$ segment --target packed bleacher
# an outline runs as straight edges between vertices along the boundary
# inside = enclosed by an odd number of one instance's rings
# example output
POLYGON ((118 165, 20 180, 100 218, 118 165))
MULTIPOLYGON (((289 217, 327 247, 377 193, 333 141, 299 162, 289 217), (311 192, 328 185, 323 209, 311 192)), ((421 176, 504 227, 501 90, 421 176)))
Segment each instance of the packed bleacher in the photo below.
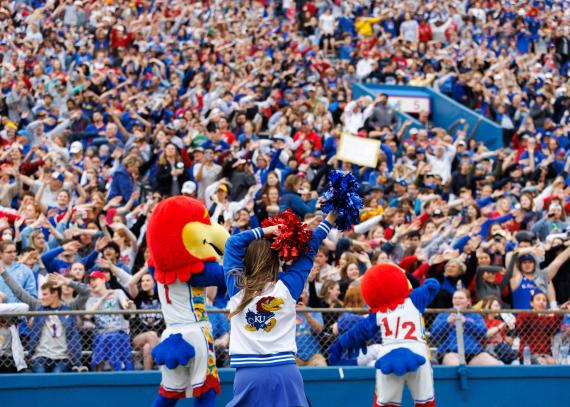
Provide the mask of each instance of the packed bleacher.
MULTIPOLYGON (((350 232, 331 231, 318 253, 297 313, 298 365, 326 366, 327 347, 363 317, 359 279, 371 265, 386 261, 400 265, 415 288, 432 276, 443 286, 426 318, 426 332, 435 363, 488 365, 509 364, 567 364, 570 339, 570 243, 566 211, 570 209, 569 145, 570 119, 570 10, 566 1, 292 1, 0 0, 0 372, 44 372, 155 369, 151 353, 164 328, 155 282, 147 267, 146 228, 148 216, 162 199, 181 194, 203 200, 211 218, 233 234, 249 229, 288 208, 314 228, 323 217, 318 196, 326 189, 328 173, 335 168, 354 173, 366 205, 350 232), (386 95, 353 98, 351 85, 358 82, 431 87, 502 126, 504 148, 492 152, 473 138, 473 130, 463 121, 450 129, 434 127, 427 111, 419 113, 422 129, 408 131, 409 122, 399 123, 386 95), (337 158, 338 142, 344 133, 382 141, 377 168, 360 167, 337 158), (44 313, 25 318, 14 314, 49 311, 86 311, 69 317, 44 313), (457 335, 463 335, 464 349, 458 350, 457 335)), ((218 366, 228 366, 229 325, 225 290, 208 288, 206 302, 214 335, 218 366)), ((339 364, 373 366, 377 337, 366 355, 347 355, 339 364)))

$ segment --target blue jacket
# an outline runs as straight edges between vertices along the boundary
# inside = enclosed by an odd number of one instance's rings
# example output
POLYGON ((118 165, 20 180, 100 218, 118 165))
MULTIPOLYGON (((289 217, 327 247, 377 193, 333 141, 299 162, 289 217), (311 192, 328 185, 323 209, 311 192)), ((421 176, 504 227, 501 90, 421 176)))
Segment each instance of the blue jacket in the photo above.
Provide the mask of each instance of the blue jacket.
MULTIPOLYGON (((46 269, 50 273, 60 273, 64 270, 69 270, 71 263, 65 261, 57 258, 64 251, 63 247, 57 247, 46 252, 40 257, 46 269)), ((77 261, 81 262, 84 266, 86 270, 90 270, 94 265, 96 260, 99 253, 98 251, 94 250, 87 256, 82 258, 78 258, 77 261)))
POLYGON ((117 169, 113 175, 109 194, 108 199, 109 200, 116 196, 121 196, 123 199, 121 204, 125 204, 131 196, 133 192, 135 186, 131 175, 127 171, 125 167, 121 164, 117 169))
MULTIPOLYGON (((478 354, 484 350, 480 342, 485 336, 487 329, 483 317, 477 314, 462 314, 465 318, 464 327, 464 340, 465 354, 470 355, 478 354)), ((447 320, 452 313, 444 313, 437 316, 432 325, 431 330, 432 337, 439 341, 438 352, 442 353, 451 352, 457 352, 457 335, 455 325, 448 323, 447 320)))
MULTIPOLYGON (((292 297, 296 300, 300 297, 313 264, 313 260, 322 242, 330 232, 331 226, 329 222, 324 219, 314 231, 310 242, 309 243, 310 248, 308 252, 300 255, 290 267, 284 272, 279 272, 279 278, 285 285, 288 289, 292 297)), ((241 291, 236 281, 236 274, 242 272, 244 268, 243 259, 248 246, 254 239, 260 239, 264 237, 264 233, 262 228, 249 230, 232 236, 227 240, 225 247, 224 262, 223 268, 229 296, 232 297, 241 291)))
POLYGON ((306 214, 314 212, 317 203, 315 199, 312 199, 306 202, 295 192, 289 190, 285 190, 282 195, 280 199, 280 210, 283 211, 289 208, 298 216, 303 220, 306 214))

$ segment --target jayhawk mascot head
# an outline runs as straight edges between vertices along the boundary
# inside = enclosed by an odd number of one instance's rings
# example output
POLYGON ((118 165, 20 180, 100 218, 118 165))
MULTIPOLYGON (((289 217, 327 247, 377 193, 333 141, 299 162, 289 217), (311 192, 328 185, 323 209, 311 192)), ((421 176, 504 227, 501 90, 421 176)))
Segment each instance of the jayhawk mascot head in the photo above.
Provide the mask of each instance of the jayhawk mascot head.
POLYGON ((195 199, 183 196, 173 196, 159 203, 151 214, 147 227, 147 243, 150 253, 149 265, 155 268, 155 279, 161 284, 172 284, 178 279, 183 282, 188 281, 193 273, 201 273, 204 268, 204 262, 219 260, 229 235, 223 227, 211 221, 209 214, 203 203, 195 199))
POLYGON ((410 295, 412 288, 405 274, 405 271, 396 265, 389 263, 380 263, 370 268, 363 276, 361 280, 361 291, 364 300, 372 312, 385 312, 389 309, 392 310, 405 301, 410 295))

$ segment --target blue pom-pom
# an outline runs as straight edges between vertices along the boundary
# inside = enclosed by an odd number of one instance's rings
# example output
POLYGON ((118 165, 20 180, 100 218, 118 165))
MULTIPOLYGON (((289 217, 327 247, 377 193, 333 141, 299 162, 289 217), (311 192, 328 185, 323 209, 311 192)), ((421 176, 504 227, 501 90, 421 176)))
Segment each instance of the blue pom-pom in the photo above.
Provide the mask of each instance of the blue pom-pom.
POLYGON ((327 213, 333 211, 337 213, 336 227, 340 230, 347 230, 360 221, 360 210, 364 204, 363 200, 358 193, 360 186, 355 177, 349 172, 334 170, 329 175, 329 189, 323 194, 321 206, 323 212, 327 213))
POLYGON ((406 348, 398 348, 391 351, 379 359, 375 364, 376 368, 382 371, 383 374, 394 374, 398 376, 402 376, 410 372, 414 372, 422 365, 426 363, 426 359, 424 357, 417 354, 406 348))
POLYGON ((151 354, 154 360, 157 365, 165 365, 169 369, 174 369, 179 366, 184 366, 188 364, 190 360, 195 356, 195 348, 190 344, 179 333, 177 334, 171 335, 153 348, 151 354))

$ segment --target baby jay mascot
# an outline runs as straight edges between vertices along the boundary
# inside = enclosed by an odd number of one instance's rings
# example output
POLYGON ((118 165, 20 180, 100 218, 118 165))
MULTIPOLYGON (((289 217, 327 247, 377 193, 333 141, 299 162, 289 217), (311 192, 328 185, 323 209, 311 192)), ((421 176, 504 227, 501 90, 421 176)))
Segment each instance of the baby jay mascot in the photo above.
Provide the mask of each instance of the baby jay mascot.
POLYGON ((436 407, 435 401, 432 368, 429 362, 428 347, 425 339, 422 313, 435 297, 440 289, 438 281, 434 279, 427 279, 422 287, 412 290, 403 270, 394 264, 385 263, 372 266, 361 279, 361 289, 364 300, 372 312, 339 338, 329 349, 329 364, 336 364, 345 350, 352 352, 362 350, 366 354, 366 341, 374 337, 380 329, 382 338, 380 356, 375 365, 377 370, 376 381, 376 406, 391 407, 401 407, 404 384, 407 384, 416 407, 436 407))
POLYGON ((222 266, 217 263, 224 248, 229 235, 223 227, 212 223, 205 207, 200 201, 184 196, 174 196, 163 201, 153 210, 148 223, 146 237, 150 253, 149 268, 154 274, 166 328, 161 337, 161 343, 153 349, 152 354, 157 365, 161 366, 162 379, 158 396, 153 405, 159 407, 174 406, 179 399, 195 397, 194 407, 214 407, 216 394, 220 392, 220 386, 216 363, 211 327, 205 312, 206 286, 225 286, 222 266))

